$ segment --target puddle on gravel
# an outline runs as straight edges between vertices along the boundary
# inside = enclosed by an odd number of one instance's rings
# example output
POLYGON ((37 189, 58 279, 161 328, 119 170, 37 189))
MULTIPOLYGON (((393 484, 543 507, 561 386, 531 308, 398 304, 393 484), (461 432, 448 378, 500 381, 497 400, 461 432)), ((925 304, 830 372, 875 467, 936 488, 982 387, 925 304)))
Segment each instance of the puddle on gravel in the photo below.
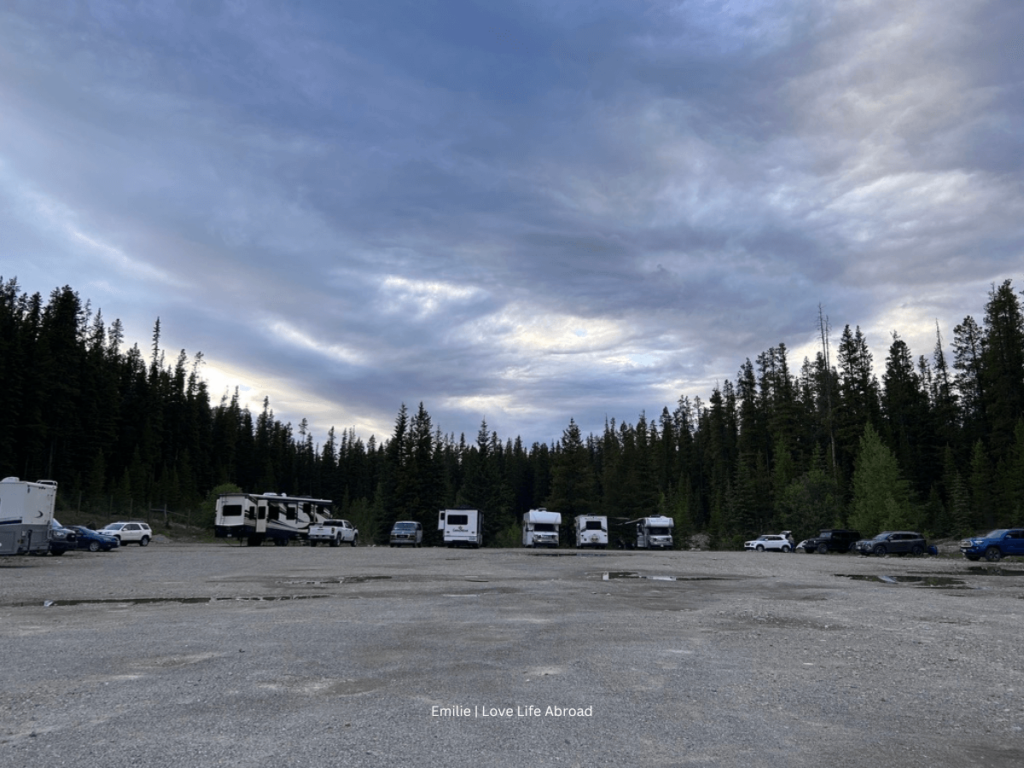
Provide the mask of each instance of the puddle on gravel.
POLYGON ((345 576, 332 579, 312 580, 285 580, 277 581, 276 584, 289 585, 316 586, 345 584, 348 583, 362 583, 369 581, 391 579, 393 576, 385 575, 378 575, 374 576, 345 576))
POLYGON ((958 588, 971 589, 962 579, 945 576, 927 575, 888 575, 836 574, 836 576, 853 580, 889 584, 910 584, 923 587, 946 588, 958 588))
POLYGON ((675 576, 656 574, 644 574, 639 572, 629 571, 610 571, 601 573, 601 580, 606 581, 624 579, 643 579, 655 581, 677 582, 690 581, 717 581, 728 580, 723 577, 697 577, 675 576))
POLYGON ((973 575, 994 576, 1024 576, 1024 570, 1018 570, 999 567, 969 566, 966 570, 973 575))
MULTIPOLYGON (((43 607, 59 607, 81 605, 100 605, 104 604, 113 605, 141 605, 170 603, 183 604, 196 604, 230 602, 262 602, 316 599, 328 597, 327 595, 280 595, 276 596, 201 597, 119 598, 67 600, 43 601, 43 607)), ((21 606, 33 606, 40 604, 36 602, 23 602, 15 604, 21 606)))

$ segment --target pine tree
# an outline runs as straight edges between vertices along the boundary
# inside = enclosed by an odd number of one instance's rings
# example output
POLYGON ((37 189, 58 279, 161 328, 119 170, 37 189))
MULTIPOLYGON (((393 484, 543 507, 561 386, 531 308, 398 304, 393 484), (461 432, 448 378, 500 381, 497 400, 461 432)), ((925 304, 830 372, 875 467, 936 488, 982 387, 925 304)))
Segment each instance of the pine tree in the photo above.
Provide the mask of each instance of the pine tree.
POLYGON ((866 424, 860 443, 860 448, 853 476, 853 496, 851 504, 850 525, 863 533, 876 532, 886 529, 904 529, 913 528, 917 521, 917 514, 911 502, 909 487, 901 472, 895 456, 884 444, 873 426, 866 424))

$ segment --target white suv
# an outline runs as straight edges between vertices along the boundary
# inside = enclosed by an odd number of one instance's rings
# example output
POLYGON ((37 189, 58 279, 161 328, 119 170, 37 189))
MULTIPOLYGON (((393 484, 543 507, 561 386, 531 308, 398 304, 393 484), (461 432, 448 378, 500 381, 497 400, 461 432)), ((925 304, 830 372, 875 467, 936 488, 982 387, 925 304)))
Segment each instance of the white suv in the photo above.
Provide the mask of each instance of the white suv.
POLYGON ((152 538, 152 532, 149 524, 138 522, 115 522, 107 525, 98 532, 107 535, 113 536, 118 539, 121 545, 125 545, 129 543, 136 542, 141 546, 147 546, 152 538))

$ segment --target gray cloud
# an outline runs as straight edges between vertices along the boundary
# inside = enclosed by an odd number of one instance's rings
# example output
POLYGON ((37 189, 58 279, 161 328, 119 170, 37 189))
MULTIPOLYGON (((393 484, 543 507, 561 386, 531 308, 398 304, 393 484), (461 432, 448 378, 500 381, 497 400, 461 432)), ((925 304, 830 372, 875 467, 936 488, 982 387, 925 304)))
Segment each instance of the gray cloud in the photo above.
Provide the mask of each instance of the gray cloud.
POLYGON ((481 418, 504 436, 549 442, 572 417, 586 429, 658 412, 684 392, 706 397, 713 382, 733 378, 741 362, 778 343, 812 350, 819 302, 837 327, 860 324, 880 361, 896 324, 917 355, 932 352, 936 318, 947 336, 966 313, 979 314, 988 284, 1020 272, 1022 65, 1015 39, 1024 11, 1011 0, 958 4, 708 2, 485 5, 469 1, 328 6, 271 3, 125 6, 119 3, 27 4, 0 11, 0 219, 2 272, 41 292, 67 282, 143 340, 159 315, 168 347, 204 351, 214 386, 243 385, 256 401, 268 394, 278 416, 297 422, 306 415, 321 437, 330 424, 387 434, 399 404, 423 401, 441 430, 474 435, 481 418))

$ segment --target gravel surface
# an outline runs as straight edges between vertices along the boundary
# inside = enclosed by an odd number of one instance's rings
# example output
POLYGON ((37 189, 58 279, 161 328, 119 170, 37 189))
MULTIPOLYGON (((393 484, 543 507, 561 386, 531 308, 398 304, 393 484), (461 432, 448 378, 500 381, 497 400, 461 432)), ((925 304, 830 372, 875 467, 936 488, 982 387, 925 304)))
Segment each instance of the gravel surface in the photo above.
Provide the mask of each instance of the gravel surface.
POLYGON ((350 766, 1016 766, 1024 765, 1024 665, 1021 636, 1024 563, 974 564, 959 559, 701 552, 625 552, 274 547, 254 549, 227 544, 154 544, 106 553, 0 559, 0 766, 169 766, 350 766))

